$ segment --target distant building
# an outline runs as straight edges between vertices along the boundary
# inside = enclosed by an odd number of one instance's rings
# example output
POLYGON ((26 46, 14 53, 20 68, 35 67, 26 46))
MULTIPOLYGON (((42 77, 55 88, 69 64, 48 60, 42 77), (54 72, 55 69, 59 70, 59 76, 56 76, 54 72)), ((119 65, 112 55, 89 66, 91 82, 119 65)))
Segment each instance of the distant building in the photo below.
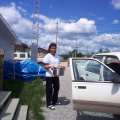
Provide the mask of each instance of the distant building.
MULTIPOLYGON (((27 44, 22 43, 21 45, 16 45, 15 52, 26 52, 30 54, 31 56, 31 48, 26 45, 27 44)), ((39 47, 38 50, 38 54, 39 52, 38 57, 40 58, 41 56, 41 58, 45 56, 48 52, 47 50, 39 47)))
POLYGON ((4 49, 5 50, 4 59, 5 60, 12 60, 14 57, 15 45, 20 45, 21 44, 19 40, 14 32, 10 27, 3 17, 2 16, 0 13, 0 49, 4 49))
POLYGON ((39 57, 44 57, 48 52, 48 50, 44 49, 39 47, 38 49, 39 57))
POLYGON ((94 55, 89 54, 83 54, 83 58, 90 58, 94 55))
POLYGON ((15 52, 30 52, 30 46, 29 48, 26 44, 22 43, 21 45, 16 45, 15 48, 15 52))
POLYGON ((63 58, 63 60, 68 60, 70 57, 70 55, 60 55, 61 58, 63 58))
POLYGON ((62 60, 64 60, 64 57, 61 55, 59 55, 59 59, 62 60))

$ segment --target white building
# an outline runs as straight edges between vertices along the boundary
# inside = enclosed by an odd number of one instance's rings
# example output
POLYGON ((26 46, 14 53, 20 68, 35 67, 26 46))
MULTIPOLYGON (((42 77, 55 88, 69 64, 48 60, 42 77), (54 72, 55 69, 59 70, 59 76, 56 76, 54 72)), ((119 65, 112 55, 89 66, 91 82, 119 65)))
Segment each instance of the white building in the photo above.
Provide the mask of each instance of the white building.
POLYGON ((4 59, 5 60, 10 60, 14 58, 15 45, 20 45, 21 44, 19 40, 14 32, 10 27, 3 17, 2 16, 0 13, 0 49, 4 49, 5 50, 4 59))

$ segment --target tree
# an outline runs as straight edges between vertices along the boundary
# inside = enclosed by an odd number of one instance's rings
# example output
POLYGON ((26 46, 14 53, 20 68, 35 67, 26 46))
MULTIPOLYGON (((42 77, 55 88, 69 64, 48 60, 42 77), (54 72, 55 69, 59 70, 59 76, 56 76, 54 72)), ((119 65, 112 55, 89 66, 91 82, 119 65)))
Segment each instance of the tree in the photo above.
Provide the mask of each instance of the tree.
POLYGON ((69 55, 71 57, 75 57, 75 53, 76 55, 76 57, 82 57, 83 56, 82 52, 77 51, 79 50, 74 49, 73 51, 69 51, 68 53, 64 54, 61 55, 69 55))
POLYGON ((107 47, 104 52, 105 53, 111 52, 110 51, 107 47))
POLYGON ((72 56, 72 52, 69 51, 68 56, 69 54, 71 58, 72 56))
POLYGON ((103 53, 103 48, 101 48, 97 51, 100 53, 103 53))
POLYGON ((110 51, 107 47, 104 51, 103 48, 100 48, 97 53, 106 53, 110 52, 110 51))
POLYGON ((80 52, 78 52, 76 56, 77 57, 82 57, 84 55, 80 52))
POLYGON ((97 53, 93 51, 90 53, 92 55, 97 53))

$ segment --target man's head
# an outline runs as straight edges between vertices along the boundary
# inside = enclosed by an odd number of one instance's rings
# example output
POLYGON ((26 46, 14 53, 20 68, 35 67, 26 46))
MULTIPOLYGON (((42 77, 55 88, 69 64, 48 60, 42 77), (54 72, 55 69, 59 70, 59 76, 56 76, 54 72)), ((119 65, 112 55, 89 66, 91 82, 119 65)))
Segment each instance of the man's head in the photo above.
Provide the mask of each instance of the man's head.
POLYGON ((55 55, 57 47, 55 43, 51 43, 49 46, 48 53, 52 53, 50 54, 55 55))

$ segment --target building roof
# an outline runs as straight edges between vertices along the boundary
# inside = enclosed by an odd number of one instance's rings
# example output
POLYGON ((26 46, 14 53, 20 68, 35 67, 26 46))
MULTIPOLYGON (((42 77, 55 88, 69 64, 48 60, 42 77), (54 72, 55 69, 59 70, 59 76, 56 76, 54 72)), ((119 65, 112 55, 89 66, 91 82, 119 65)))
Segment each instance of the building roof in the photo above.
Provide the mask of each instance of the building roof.
POLYGON ((24 43, 22 43, 16 46, 24 46, 26 48, 31 48, 29 47, 28 46, 28 45, 24 43))
POLYGON ((17 45, 21 44, 20 41, 14 32, 10 27, 6 21, 2 16, 0 13, 0 34, 4 39, 4 37, 8 39, 5 39, 6 41, 12 43, 13 44, 17 44, 15 45, 19 44, 17 45))
POLYGON ((28 45, 24 43, 22 43, 22 45, 28 48, 28 45))
POLYGON ((39 46, 38 51, 39 49, 45 52, 47 52, 49 51, 43 48, 40 48, 39 46))

